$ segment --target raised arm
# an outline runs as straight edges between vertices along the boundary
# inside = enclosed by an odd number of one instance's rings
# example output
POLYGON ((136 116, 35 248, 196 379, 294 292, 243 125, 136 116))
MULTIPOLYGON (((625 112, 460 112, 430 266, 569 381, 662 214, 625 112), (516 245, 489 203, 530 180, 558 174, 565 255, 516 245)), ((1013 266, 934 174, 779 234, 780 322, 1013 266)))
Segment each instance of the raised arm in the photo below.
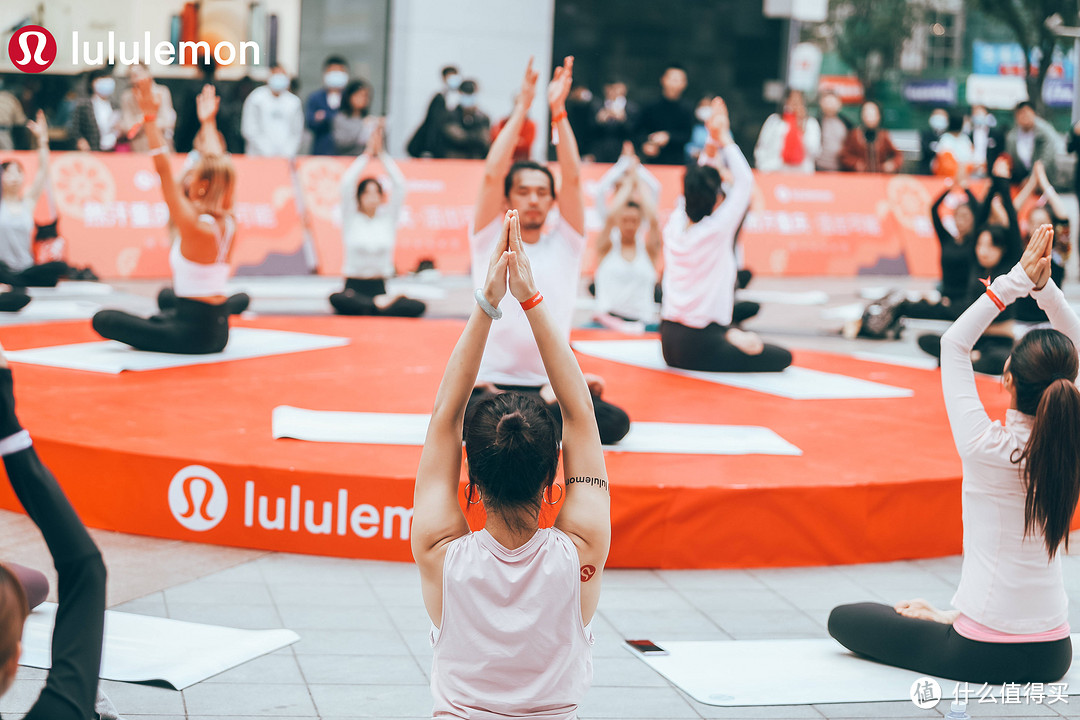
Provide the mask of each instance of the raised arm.
POLYGON ((941 338, 941 370, 945 403, 955 443, 962 457, 970 454, 992 424, 979 398, 970 356, 976 342, 1004 308, 1012 304, 1015 300, 1028 294, 1035 288, 1043 289, 1050 277, 1050 252, 1052 248, 1052 227, 1043 225, 1032 236, 1020 262, 1007 274, 1000 276, 991 283, 986 293, 979 297, 949 329, 941 338))
POLYGON ((378 136, 378 145, 377 154, 390 180, 391 188, 391 194, 389 204, 389 212, 396 223, 399 218, 407 191, 406 178, 397 164, 385 149, 384 140, 384 120, 380 119, 379 124, 373 133, 372 142, 378 136))
MULTIPOLYGON (((1032 297, 1036 299, 1039 307, 1045 311, 1052 327, 1069 337, 1076 347, 1080 348, 1080 319, 1065 297, 1058 285, 1050 278, 1043 287, 1038 287, 1031 292, 1032 297)), ((1053 227, 1047 224, 1035 232, 1049 232, 1049 251, 1053 249, 1053 227)), ((1029 245, 1034 241, 1034 236, 1029 245)))
POLYGON ((38 166, 28 192, 27 196, 32 212, 49 179, 50 165, 50 157, 48 127, 45 115, 42 110, 38 110, 36 120, 27 122, 27 127, 36 138, 38 147, 38 166))
MULTIPOLYGON (((1038 184, 1041 189, 1046 202, 1054 216, 1060 219, 1069 219, 1070 215, 1068 209, 1060 196, 1047 177, 1045 167, 1039 160, 1035 162, 1032 175, 1036 177, 1038 184)), ((1022 203, 1017 202, 1017 206, 1022 208, 1022 203)))
POLYGON ((341 210, 343 217, 347 214, 353 215, 359 212, 357 204, 357 191, 359 182, 373 155, 373 149, 370 144, 361 155, 356 157, 342 175, 339 184, 339 197, 341 210))
POLYGON ((563 66, 555 69, 554 76, 548 87, 548 96, 553 126, 553 133, 557 134, 556 154, 560 169, 561 183, 559 190, 559 212, 563 219, 580 235, 584 235, 585 227, 585 206, 581 175, 581 161, 577 141, 569 121, 564 104, 572 86, 573 74, 573 56, 566 56, 563 66))
POLYGON ((659 272, 662 261, 662 232, 659 221, 656 202, 656 197, 642 193, 640 200, 644 222, 647 226, 645 247, 648 255, 654 267, 659 272))
POLYGON ((606 220, 613 205, 608 203, 608 196, 617 183, 631 168, 637 159, 634 154, 622 154, 615 163, 610 167, 596 184, 594 192, 594 206, 602 220, 606 220))
POLYGON ((200 128, 198 132, 201 153, 208 156, 223 155, 227 152, 222 136, 217 127, 216 120, 220 104, 220 100, 213 85, 205 84, 196 99, 197 114, 200 121, 200 128))
POLYGON ((930 211, 933 226, 939 242, 943 245, 947 242, 955 240, 954 236, 948 230, 942 223, 940 215, 940 209, 943 202, 950 192, 952 188, 947 185, 932 205, 930 211))
POLYGON ((710 165, 719 169, 721 165, 721 158, 731 172, 732 178, 729 191, 719 210, 702 220, 702 222, 729 222, 735 217, 739 223, 749 208, 754 184, 753 173, 745 157, 735 142, 730 130, 730 120, 724 100, 718 97, 712 101, 712 113, 707 125, 711 137, 699 157, 699 164, 710 165))
MULTIPOLYGON (((451 355, 437 393, 416 477, 411 545, 414 558, 420 570, 425 602, 430 618, 437 624, 441 622, 443 560, 448 543, 468 533, 469 529, 458 499, 462 452, 461 443, 464 415, 476 378, 492 321, 477 303, 451 355)), ((507 290, 507 269, 509 254, 507 250, 508 213, 504 221, 503 232, 491 259, 483 295, 496 308, 507 290)))
POLYGON ((106 571, 100 553, 54 477, 37 456, 28 432, 22 428, 16 416, 12 374, 0 352, 0 451, 11 487, 30 518, 41 531, 54 562, 58 576, 59 603, 52 639, 52 666, 41 695, 25 717, 29 720, 81 720, 92 715, 97 691, 104 623, 106 571))
POLYGON ((475 212, 473 228, 478 231, 485 227, 498 217, 505 204, 504 181, 513 163, 513 152, 535 95, 535 90, 538 74, 532 66, 534 60, 530 57, 514 108, 506 124, 489 148, 485 164, 485 169, 479 196, 475 212))
MULTIPOLYGON (((599 599, 600 578, 610 545, 610 497, 605 463, 590 392, 573 352, 541 299, 525 311, 552 389, 558 401, 563 419, 562 442, 562 458, 564 474, 564 499, 554 526, 574 539, 582 567, 582 611, 586 624, 591 620, 599 599)), ((533 301, 539 295, 520 234, 520 227, 515 213, 510 226, 509 288, 515 299, 520 302, 533 301)))
POLYGON ((606 216, 604 225, 597 238, 596 243, 597 263, 601 262, 611 250, 612 246, 611 234, 615 226, 615 214, 631 201, 636 185, 636 177, 632 175, 626 177, 621 187, 612 200, 610 211, 606 216))
MULTIPOLYGON (((143 115, 144 126, 154 166, 160 178, 162 194, 170 212, 170 216, 182 235, 189 233, 200 233, 212 238, 210 231, 199 225, 197 212, 172 174, 169 159, 168 149, 160 129, 157 124, 156 117, 159 106, 158 100, 152 91, 152 81, 149 75, 136 67, 132 69, 133 91, 143 115)), ((202 115, 200 104, 200 120, 202 115)))

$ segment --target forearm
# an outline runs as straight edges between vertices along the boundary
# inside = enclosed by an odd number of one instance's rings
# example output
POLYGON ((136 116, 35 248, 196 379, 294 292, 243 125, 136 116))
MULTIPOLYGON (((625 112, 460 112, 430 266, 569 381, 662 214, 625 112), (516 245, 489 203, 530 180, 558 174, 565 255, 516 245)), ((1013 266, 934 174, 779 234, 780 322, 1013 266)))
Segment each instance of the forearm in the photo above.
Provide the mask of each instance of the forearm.
POLYGON ((485 163, 485 176, 494 177, 500 180, 506 176, 512 164, 514 149, 528 112, 528 108, 517 102, 507 122, 489 148, 485 163))
POLYGON ((477 377, 491 325, 492 320, 476 303, 463 332, 451 355, 437 393, 432 418, 433 423, 438 420, 446 422, 460 422, 462 418, 477 377))
POLYGON ((339 189, 342 213, 356 211, 356 194, 360 178, 370 161, 370 154, 362 153, 353 160, 343 174, 339 182, 339 189))
POLYGON ((400 168, 386 150, 382 150, 379 154, 379 158, 390 179, 394 192, 404 192, 406 184, 406 179, 400 168))
POLYGON ((552 389, 559 403, 565 422, 581 422, 589 418, 595 426, 592 402, 588 387, 570 345, 557 327, 543 301, 526 312, 526 313, 552 389))
POLYGON ((1031 295, 1036 301, 1041 309, 1045 311, 1052 327, 1070 338, 1076 347, 1080 347, 1080 320, 1060 289, 1054 281, 1050 280, 1041 290, 1032 290, 1031 295))
POLYGON ((201 138, 201 151, 204 155, 211 156, 220 156, 226 154, 226 149, 223 144, 221 136, 218 131, 215 120, 212 119, 201 124, 198 134, 201 138))

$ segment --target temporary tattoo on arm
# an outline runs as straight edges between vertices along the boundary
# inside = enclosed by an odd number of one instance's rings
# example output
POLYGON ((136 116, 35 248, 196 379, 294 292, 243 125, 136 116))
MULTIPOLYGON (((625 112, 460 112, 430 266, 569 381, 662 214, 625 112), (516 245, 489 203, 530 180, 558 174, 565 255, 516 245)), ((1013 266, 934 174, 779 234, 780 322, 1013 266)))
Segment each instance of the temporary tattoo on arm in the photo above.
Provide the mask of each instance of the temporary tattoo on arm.
POLYGON ((595 575, 596 571, 595 566, 591 565, 582 565, 580 572, 580 576, 581 582, 587 582, 595 575))
POLYGON ((608 485, 607 480, 600 478, 583 476, 581 477, 575 477, 566 479, 564 484, 568 487, 573 484, 584 484, 596 486, 601 488, 607 491, 608 485))

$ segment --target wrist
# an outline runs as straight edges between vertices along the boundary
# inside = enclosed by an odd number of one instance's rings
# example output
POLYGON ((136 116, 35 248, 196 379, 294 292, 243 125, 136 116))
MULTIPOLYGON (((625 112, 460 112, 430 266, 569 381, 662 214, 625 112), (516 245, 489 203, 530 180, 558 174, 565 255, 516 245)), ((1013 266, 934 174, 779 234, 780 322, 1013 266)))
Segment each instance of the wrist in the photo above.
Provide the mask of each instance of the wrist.
POLYGON ((520 301, 521 306, 523 311, 528 311, 534 308, 543 301, 543 295, 538 291, 534 291, 527 299, 520 301))
POLYGON ((552 105, 550 108, 550 112, 553 124, 554 123, 568 116, 564 105, 557 105, 559 106, 552 105))

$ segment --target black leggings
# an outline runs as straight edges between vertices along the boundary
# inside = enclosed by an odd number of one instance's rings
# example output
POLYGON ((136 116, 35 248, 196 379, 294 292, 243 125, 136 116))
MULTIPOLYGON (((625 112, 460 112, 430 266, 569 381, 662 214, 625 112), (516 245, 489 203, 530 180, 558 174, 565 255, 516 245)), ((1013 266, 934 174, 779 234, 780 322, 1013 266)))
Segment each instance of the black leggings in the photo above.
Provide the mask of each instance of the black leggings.
MULTIPOLYGON (((620 408, 605 401, 594 395, 592 399, 596 419, 602 444, 611 445, 622 439, 630 430, 630 420, 627 413, 620 408)), ((464 418, 463 429, 467 428, 477 405, 495 394, 481 388, 474 388, 468 402, 464 418)), ((511 392, 519 392, 539 396, 540 388, 535 386, 519 386, 497 385, 500 390, 511 392)), ((559 436, 561 436, 562 426, 561 410, 558 403, 546 405, 555 420, 559 436)))
POLYGON ((896 317, 906 317, 916 319, 924 319, 951 321, 956 321, 967 307, 961 300, 946 302, 933 302, 926 300, 921 300, 916 302, 907 301, 900 304, 896 310, 896 317))
MULTIPOLYGON (((49 549, 56 570, 59 601, 51 643, 53 664, 43 690, 24 720, 83 720, 93 716, 101 658, 105 604, 106 570, 100 553, 53 475, 42 463, 32 445, 2 457, 7 477, 16 496, 30 518, 40 530, 49 549)), ((21 427, 14 411, 13 383, 10 369, 0 369, 0 438, 7 438, 20 432, 21 427)))
POLYGON ((388 307, 380 308, 374 302, 375 297, 386 293, 385 280, 380 278, 367 279, 355 278, 347 278, 345 284, 345 290, 332 294, 329 299, 332 306, 337 314, 348 315, 396 317, 418 317, 424 313, 426 306, 423 302, 408 298, 400 297, 394 300, 388 307))
POLYGON ((52 261, 45 263, 30 266, 22 271, 14 271, 5 265, 0 269, 0 281, 17 287, 55 287, 59 280, 68 276, 71 269, 64 261, 52 261))
POLYGON ((144 318, 116 310, 101 310, 92 317, 92 328, 104 338, 118 341, 143 351, 185 354, 208 354, 221 352, 226 347, 229 335, 228 318, 229 311, 225 304, 215 305, 187 298, 177 298, 175 308, 149 318, 144 318))
POLYGON ((834 607, 827 622, 830 635, 851 651, 879 662, 917 672, 963 682, 996 684, 1041 682, 1054 683, 1063 677, 1070 667, 1072 659, 1071 638, 1053 641, 1021 643, 990 643, 970 640, 957 633, 951 624, 904 617, 887 605, 876 603, 859 603, 834 607))
POLYGON ((698 371, 725 372, 780 372, 792 364, 792 355, 788 350, 766 343, 764 349, 759 355, 748 355, 727 341, 725 336, 729 328, 713 323, 702 329, 692 328, 678 323, 663 320, 660 327, 663 356, 668 365, 674 368, 698 371))
MULTIPOLYGON (((250 304, 250 296, 245 293, 238 293, 230 296, 225 301, 224 306, 230 315, 238 315, 247 310, 250 304)), ((178 297, 172 287, 165 287, 159 293, 157 297, 158 308, 163 311, 171 311, 176 309, 178 297)))

